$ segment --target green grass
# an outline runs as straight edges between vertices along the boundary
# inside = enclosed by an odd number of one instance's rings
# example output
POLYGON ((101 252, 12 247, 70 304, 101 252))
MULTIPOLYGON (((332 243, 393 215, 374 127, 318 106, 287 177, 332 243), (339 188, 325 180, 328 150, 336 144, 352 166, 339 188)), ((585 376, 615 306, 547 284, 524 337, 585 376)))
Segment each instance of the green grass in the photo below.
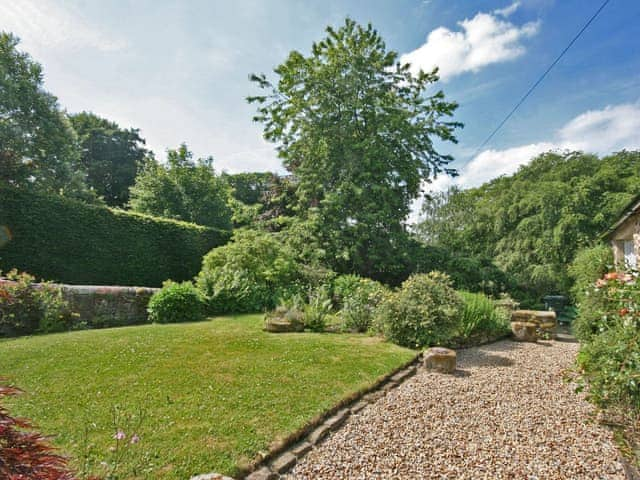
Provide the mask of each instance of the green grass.
POLYGON ((87 451, 91 472, 105 474, 101 461, 111 462, 114 429, 112 417, 114 406, 133 414, 143 408, 144 420, 140 429, 141 443, 130 446, 119 470, 122 478, 186 479, 191 475, 213 471, 233 475, 238 468, 269 448, 270 444, 289 435, 351 393, 368 386, 381 376, 411 359, 414 352, 363 335, 301 334, 269 334, 261 331, 262 315, 246 315, 233 318, 225 317, 199 323, 143 326, 73 332, 0 341, 0 374, 27 392, 7 403, 11 412, 33 419, 45 434, 55 434, 53 442, 74 458, 73 465, 79 467, 87 451))

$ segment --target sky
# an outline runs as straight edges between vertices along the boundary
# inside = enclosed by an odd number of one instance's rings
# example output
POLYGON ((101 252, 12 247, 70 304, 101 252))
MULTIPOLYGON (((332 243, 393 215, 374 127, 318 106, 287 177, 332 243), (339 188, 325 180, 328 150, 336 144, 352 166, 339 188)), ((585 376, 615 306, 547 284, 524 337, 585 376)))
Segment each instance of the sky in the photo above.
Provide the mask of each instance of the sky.
POLYGON ((166 150, 185 141, 196 156, 214 156, 217 171, 283 171, 273 145, 263 140, 261 126, 252 122, 254 107, 246 103, 245 96, 257 93, 247 78, 250 73, 265 73, 274 79, 273 69, 294 49, 307 54, 313 42, 323 38, 326 26, 340 26, 348 16, 361 23, 372 22, 389 47, 417 69, 439 66, 441 79, 437 86, 460 105, 454 118, 466 126, 457 133, 459 144, 438 144, 438 149, 455 157, 452 166, 461 172, 457 179, 441 176, 426 189, 443 189, 453 184, 470 188, 500 175, 512 173, 538 153, 552 149, 583 150, 600 154, 640 147, 640 0, 612 0, 512 118, 481 151, 478 147, 599 7, 603 0, 236 0, 172 0, 0 0, 0 30, 11 31, 21 39, 20 47, 44 66, 45 86, 68 112, 91 111, 124 126, 137 128, 160 160, 166 150))

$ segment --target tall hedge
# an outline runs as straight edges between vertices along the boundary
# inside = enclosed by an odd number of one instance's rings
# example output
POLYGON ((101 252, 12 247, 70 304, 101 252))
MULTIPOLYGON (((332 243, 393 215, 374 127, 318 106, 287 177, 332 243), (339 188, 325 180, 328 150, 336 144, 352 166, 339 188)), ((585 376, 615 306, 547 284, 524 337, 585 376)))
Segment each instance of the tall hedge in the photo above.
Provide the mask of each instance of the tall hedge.
POLYGON ((182 222, 159 218, 91 205, 57 196, 44 195, 2 186, 0 190, 0 225, 9 229, 11 240, 0 248, 0 269, 7 270, 14 267, 45 279, 72 284, 159 286, 166 278, 180 281, 192 278, 200 269, 203 256, 211 249, 228 241, 231 233, 182 222))

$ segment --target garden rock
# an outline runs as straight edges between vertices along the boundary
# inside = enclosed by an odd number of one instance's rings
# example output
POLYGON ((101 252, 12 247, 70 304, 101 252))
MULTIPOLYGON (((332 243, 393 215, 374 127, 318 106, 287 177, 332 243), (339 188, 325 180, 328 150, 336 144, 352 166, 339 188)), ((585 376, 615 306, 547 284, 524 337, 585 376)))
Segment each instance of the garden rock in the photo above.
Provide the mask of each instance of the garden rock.
POLYGON ((299 332, 304 331, 304 325, 296 322, 296 323, 283 319, 269 319, 265 321, 264 330, 268 332, 276 333, 299 332))
POLYGON ((450 349, 439 347, 431 347, 424 354, 424 365, 428 370, 437 371, 443 373, 453 373, 456 369, 456 352, 450 349))
POLYGON ((524 322, 516 321, 511 323, 511 328, 515 338, 517 341, 528 342, 536 342, 538 337, 537 334, 537 324, 530 322, 524 322))

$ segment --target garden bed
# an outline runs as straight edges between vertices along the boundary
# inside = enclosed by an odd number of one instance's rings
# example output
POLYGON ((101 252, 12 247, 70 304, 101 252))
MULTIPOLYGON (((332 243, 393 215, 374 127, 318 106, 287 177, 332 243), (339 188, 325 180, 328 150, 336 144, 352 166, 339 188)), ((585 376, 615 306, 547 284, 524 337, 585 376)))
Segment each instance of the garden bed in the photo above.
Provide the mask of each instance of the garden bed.
POLYGON ((7 405, 13 413, 33 419, 46 434, 56 434, 53 442, 74 458, 73 465, 81 468, 86 453, 90 473, 105 473, 101 462, 112 463, 114 435, 119 427, 130 438, 135 433, 141 438, 137 444, 128 443, 119 470, 123 478, 142 478, 183 479, 195 474, 212 471, 233 475, 248 465, 258 456, 354 392, 368 387, 381 377, 413 358, 415 352, 363 335, 328 335, 308 333, 273 335, 262 331, 262 315, 248 315, 232 318, 226 317, 198 323, 167 325, 155 325, 75 332, 0 341, 0 374, 28 392, 7 405), (126 417, 142 412, 144 418, 139 428, 128 428, 126 417), (113 410, 117 406, 122 419, 117 427, 113 423, 113 410))

